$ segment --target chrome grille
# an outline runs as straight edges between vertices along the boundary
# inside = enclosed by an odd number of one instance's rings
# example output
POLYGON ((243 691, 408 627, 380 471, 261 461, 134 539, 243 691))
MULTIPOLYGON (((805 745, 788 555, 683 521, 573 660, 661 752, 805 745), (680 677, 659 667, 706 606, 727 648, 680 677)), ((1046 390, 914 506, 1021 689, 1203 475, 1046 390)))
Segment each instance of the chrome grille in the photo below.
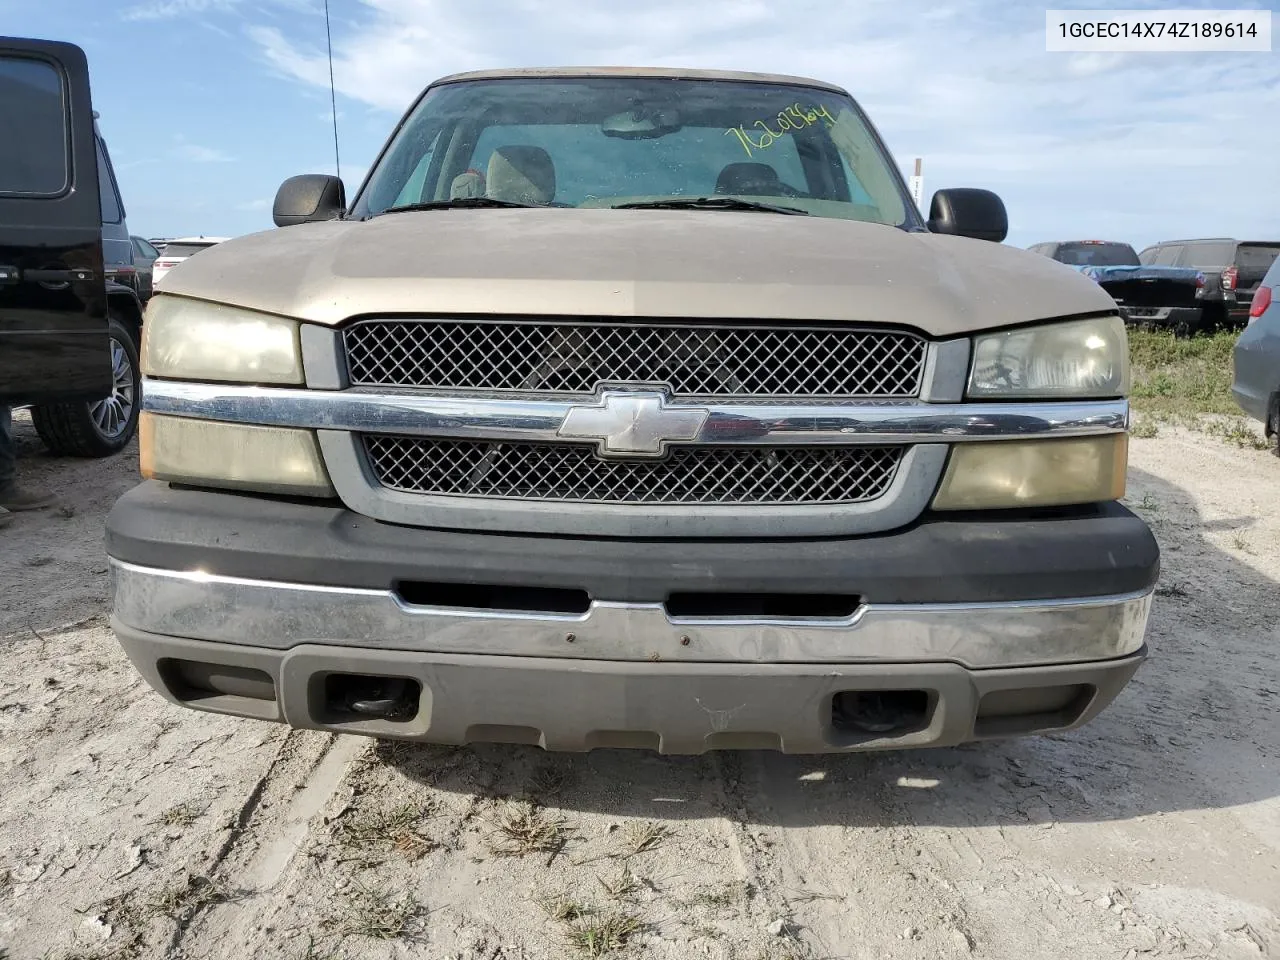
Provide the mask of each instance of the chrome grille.
POLYGON ((813 448, 679 446, 663 461, 601 460, 589 444, 454 441, 385 435, 365 435, 364 445, 375 474, 382 486, 410 493, 567 502, 626 504, 845 504, 871 500, 883 495, 894 478, 904 448, 860 446, 813 448))
POLYGON ((418 320, 362 320, 344 331, 349 375, 352 385, 445 388, 454 390, 540 392, 579 395, 592 393, 600 383, 667 384, 674 395, 692 397, 823 397, 906 398, 918 395, 925 358, 926 341, 909 333, 828 327, 768 327, 748 325, 698 325, 674 322, 418 320))

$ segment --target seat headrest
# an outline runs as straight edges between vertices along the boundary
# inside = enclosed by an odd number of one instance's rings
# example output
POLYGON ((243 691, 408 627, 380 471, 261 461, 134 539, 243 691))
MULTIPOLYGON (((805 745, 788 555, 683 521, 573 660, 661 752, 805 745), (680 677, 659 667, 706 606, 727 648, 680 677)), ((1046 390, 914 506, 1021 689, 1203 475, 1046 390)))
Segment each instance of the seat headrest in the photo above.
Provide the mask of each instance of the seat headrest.
POLYGON ((715 191, 718 194, 761 195, 777 195, 781 183, 778 173, 770 166, 762 163, 744 162, 736 162, 726 165, 718 176, 715 191))
POLYGON ((549 155, 543 148, 529 145, 510 145, 495 149, 489 159, 486 177, 486 195, 492 198, 528 204, 549 204, 554 197, 556 188, 555 170, 549 155))

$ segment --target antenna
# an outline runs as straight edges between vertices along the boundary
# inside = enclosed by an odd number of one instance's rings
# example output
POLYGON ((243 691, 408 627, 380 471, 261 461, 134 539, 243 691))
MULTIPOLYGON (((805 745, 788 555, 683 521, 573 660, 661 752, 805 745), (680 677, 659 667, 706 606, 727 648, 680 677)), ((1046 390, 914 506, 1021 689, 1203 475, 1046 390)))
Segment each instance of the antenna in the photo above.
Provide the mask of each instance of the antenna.
POLYGON ((336 104, 336 93, 334 81, 332 43, 329 8, 329 0, 325 0, 324 6, 331 98, 334 138, 335 161, 336 175, 341 179, 341 173, 339 149, 338 126, 336 104))

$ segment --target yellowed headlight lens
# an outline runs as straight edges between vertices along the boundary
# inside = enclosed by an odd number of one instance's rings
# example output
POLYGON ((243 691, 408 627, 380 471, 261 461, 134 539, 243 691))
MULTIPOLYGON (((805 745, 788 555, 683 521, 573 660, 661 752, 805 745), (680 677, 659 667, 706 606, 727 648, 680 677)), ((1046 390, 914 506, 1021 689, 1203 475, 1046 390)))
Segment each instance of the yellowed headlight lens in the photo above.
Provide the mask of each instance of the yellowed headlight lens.
POLYGON ((304 380, 297 321, 188 298, 158 295, 149 304, 143 326, 142 372, 148 376, 190 380, 300 385, 304 380))
POLYGON ((174 481, 214 487, 321 497, 336 495, 322 461, 315 435, 309 430, 246 425, 159 415, 143 412, 139 424, 140 467, 144 478, 174 481))
POLYGON ((944 477, 932 506, 938 510, 972 510, 1050 506, 1118 500, 1124 495, 1127 463, 1127 434, 1120 433, 1094 437, 1033 441, 978 442, 957 444, 952 450, 944 477))
POLYGON ((1107 398, 1127 395, 1130 385, 1127 333, 1122 319, 1116 315, 985 334, 975 338, 973 360, 967 395, 971 398, 1024 399, 1107 398))

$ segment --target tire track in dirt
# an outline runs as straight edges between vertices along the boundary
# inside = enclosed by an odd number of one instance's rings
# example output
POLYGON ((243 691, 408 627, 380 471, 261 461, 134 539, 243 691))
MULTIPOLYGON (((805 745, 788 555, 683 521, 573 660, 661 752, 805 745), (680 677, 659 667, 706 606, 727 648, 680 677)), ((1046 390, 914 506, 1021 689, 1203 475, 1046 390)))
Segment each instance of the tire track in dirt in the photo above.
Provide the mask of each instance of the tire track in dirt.
POLYGON ((260 931, 260 916, 271 911, 270 892, 293 864, 308 834, 312 822, 339 789, 349 769, 370 746, 364 738, 342 737, 315 731, 291 730, 243 803, 232 829, 208 865, 208 877, 225 890, 225 900, 214 902, 176 929, 167 949, 174 953, 189 940, 202 945, 231 931, 260 931))

